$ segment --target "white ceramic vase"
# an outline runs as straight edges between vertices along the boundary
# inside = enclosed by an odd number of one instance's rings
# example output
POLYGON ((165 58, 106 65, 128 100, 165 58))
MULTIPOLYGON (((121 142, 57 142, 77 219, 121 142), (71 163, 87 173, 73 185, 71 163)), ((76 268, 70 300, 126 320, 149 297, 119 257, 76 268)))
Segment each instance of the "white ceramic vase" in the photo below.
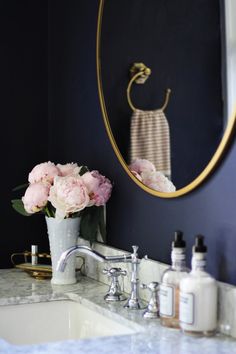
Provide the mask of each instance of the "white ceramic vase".
POLYGON ((52 284, 63 285, 72 284, 76 283, 76 274, 75 270, 76 264, 76 255, 71 255, 68 261, 64 273, 56 270, 59 258, 64 251, 73 246, 77 245, 79 233, 80 218, 69 218, 60 220, 56 218, 46 217, 47 229, 48 233, 50 250, 52 266, 52 277, 51 282, 52 284))

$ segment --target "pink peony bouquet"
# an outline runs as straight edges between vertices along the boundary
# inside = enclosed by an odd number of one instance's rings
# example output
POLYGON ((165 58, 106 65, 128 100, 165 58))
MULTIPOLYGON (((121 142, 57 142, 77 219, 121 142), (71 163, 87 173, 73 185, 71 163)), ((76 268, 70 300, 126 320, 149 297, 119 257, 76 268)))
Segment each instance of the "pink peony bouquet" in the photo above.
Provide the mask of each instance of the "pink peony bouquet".
POLYGON ((169 192, 174 192, 176 189, 173 183, 162 173, 156 170, 155 166, 149 160, 136 158, 129 166, 130 171, 135 175, 135 177, 138 179, 144 184, 151 188, 160 192, 171 193, 169 192))
POLYGON ((53 217, 62 219, 81 216, 80 229, 80 236, 92 242, 96 240, 98 229, 105 241, 104 206, 111 196, 112 186, 110 180, 95 170, 89 171, 87 167, 83 166, 79 166, 75 163, 69 163, 64 165, 58 164, 56 165, 50 161, 36 165, 29 174, 27 184, 16 188, 15 190, 26 187, 24 195, 21 199, 16 199, 12 200, 12 205, 15 210, 21 214, 27 216, 37 213, 41 213, 49 217, 53 217))

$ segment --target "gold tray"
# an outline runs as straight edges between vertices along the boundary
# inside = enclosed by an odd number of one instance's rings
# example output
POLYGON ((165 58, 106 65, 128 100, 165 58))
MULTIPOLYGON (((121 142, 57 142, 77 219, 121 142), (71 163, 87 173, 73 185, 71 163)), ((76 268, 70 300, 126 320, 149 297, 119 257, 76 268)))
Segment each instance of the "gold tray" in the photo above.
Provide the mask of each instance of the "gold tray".
POLYGON ((23 270, 29 274, 31 276, 37 279, 41 279, 39 280, 46 279, 50 279, 52 276, 52 268, 50 265, 46 265, 42 264, 33 265, 30 263, 23 263, 15 265, 15 269, 16 268, 23 270))
MULTIPOLYGON (((39 263, 35 265, 32 265, 32 263, 28 262, 29 257, 34 256, 41 258, 51 259, 50 255, 46 253, 40 253, 32 254, 32 253, 28 251, 23 251, 25 252, 17 253, 13 253, 11 256, 11 260, 14 267, 22 270, 29 274, 31 276, 35 278, 40 280, 45 279, 50 279, 52 276, 52 266, 47 264, 41 264, 39 263), (15 261, 15 257, 19 256, 24 258, 24 263, 20 263, 16 264, 15 261)), ((77 270, 75 271, 82 271, 83 266, 84 268, 85 262, 84 257, 80 256, 75 257, 78 258, 82 259, 82 263, 80 267, 75 269, 77 270)))
POLYGON ((14 267, 22 270, 26 272, 31 276, 37 279, 50 279, 52 276, 52 268, 50 264, 43 264, 37 263, 36 265, 32 265, 32 263, 28 261, 30 260, 32 256, 36 256, 40 258, 50 259, 51 258, 50 254, 44 253, 40 253, 32 254, 32 253, 28 251, 23 251, 25 252, 13 253, 11 256, 11 260, 14 267), (19 257, 20 256, 22 262, 22 256, 24 260, 24 263, 20 263, 16 264, 15 259, 19 257))

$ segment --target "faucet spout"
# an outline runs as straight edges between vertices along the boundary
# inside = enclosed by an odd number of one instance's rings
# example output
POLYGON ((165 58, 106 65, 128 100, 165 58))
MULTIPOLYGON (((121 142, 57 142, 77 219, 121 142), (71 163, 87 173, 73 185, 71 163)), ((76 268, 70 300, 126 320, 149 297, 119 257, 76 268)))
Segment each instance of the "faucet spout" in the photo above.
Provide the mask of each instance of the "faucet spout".
POLYGON ((67 262, 68 258, 73 254, 78 252, 81 253, 89 255, 95 259, 101 262, 124 262, 132 259, 132 255, 129 253, 130 254, 125 254, 118 256, 105 256, 87 246, 79 245, 77 245, 69 248, 61 254, 60 258, 57 265, 57 270, 63 272, 64 272, 67 262))
POLYGON ((85 246, 74 246, 69 248, 61 254, 60 258, 57 265, 57 270, 63 272, 64 272, 67 262, 71 255, 78 252, 81 253, 90 255, 97 260, 101 262, 104 262, 105 260, 104 256, 93 250, 89 247, 85 246))

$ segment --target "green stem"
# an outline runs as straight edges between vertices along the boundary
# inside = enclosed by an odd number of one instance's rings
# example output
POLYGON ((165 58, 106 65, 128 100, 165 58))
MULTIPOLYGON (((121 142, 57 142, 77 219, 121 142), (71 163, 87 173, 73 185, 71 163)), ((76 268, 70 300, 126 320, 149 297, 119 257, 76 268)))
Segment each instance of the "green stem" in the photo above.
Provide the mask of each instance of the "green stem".
POLYGON ((51 217, 50 212, 47 206, 45 206, 44 209, 45 212, 48 217, 51 217))

